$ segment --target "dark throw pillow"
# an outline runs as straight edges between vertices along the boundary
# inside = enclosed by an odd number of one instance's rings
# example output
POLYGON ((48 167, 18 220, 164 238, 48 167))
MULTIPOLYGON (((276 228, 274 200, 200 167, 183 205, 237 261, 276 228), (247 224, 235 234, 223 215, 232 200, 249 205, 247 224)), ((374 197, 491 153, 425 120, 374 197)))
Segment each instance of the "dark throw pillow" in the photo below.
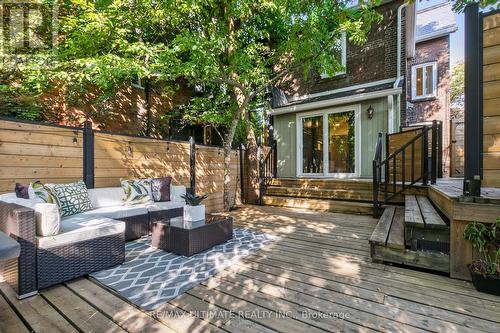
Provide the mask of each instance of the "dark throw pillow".
POLYGON ((17 183, 15 185, 15 189, 16 197, 25 199, 29 199, 29 194, 28 190, 29 188, 29 184, 25 184, 17 183))
POLYGON ((153 178, 151 182, 151 188, 153 200, 156 202, 159 202, 170 201, 170 184, 171 186, 172 177, 163 177, 161 178, 153 178))

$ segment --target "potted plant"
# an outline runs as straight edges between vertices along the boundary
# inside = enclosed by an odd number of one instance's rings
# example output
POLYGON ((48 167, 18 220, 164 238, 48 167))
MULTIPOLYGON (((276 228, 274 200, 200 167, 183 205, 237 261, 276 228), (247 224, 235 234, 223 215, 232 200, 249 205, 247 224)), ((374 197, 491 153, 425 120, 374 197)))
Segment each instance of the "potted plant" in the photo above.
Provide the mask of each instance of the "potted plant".
POLYGON ((481 223, 474 222, 467 225, 464 231, 464 239, 469 240, 474 248, 479 252, 479 258, 475 260, 468 266, 471 274, 473 284, 478 291, 500 296, 500 218, 497 218, 495 223, 488 225, 481 223))
POLYGON ((180 196, 185 200, 186 204, 183 209, 183 214, 185 222, 193 222, 200 221, 205 219, 205 206, 200 203, 208 197, 207 194, 199 196, 198 195, 194 195, 190 193, 185 194, 180 196))

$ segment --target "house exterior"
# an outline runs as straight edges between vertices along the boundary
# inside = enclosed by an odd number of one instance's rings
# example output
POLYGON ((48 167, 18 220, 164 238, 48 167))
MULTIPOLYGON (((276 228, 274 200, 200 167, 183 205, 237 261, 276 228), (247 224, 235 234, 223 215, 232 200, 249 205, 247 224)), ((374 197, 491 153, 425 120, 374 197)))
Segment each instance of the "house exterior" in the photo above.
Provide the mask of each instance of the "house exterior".
POLYGON ((360 46, 353 45, 344 39, 341 60, 346 70, 331 78, 317 72, 308 82, 299 82, 291 90, 274 92, 273 107, 271 113, 274 137, 277 142, 278 168, 277 177, 316 177, 349 178, 372 177, 372 164, 378 132, 391 133, 399 130, 400 125, 406 118, 406 86, 404 82, 407 54, 413 54, 414 40, 415 10, 414 4, 406 4, 402 1, 384 1, 375 9, 382 14, 383 20, 372 27, 366 43, 360 46))
POLYGON ((445 176, 448 172, 450 164, 449 136, 450 130, 450 104, 449 93, 450 71, 450 34, 456 31, 457 27, 450 2, 446 2, 434 6, 419 10, 416 17, 415 42, 415 51, 414 56, 407 59, 406 97, 407 101, 406 112, 406 125, 412 125, 437 120, 443 123, 443 169, 445 176))

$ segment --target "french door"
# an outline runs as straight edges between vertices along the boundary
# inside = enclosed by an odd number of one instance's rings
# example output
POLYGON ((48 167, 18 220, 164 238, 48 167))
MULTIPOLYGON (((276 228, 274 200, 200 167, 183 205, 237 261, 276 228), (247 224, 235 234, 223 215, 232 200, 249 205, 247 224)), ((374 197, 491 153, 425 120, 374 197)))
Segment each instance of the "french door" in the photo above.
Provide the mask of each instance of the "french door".
POLYGON ((358 175, 360 158, 358 150, 360 147, 360 127, 359 123, 360 109, 359 105, 330 109, 324 111, 301 114, 297 115, 297 139, 298 143, 297 158, 297 176, 303 176, 354 177, 358 175))

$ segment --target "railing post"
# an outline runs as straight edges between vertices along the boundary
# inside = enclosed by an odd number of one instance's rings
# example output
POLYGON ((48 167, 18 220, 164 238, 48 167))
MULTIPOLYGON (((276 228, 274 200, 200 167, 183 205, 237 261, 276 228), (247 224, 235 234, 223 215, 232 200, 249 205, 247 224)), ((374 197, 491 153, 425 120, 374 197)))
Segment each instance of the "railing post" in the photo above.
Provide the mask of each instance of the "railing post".
POLYGON ((263 204, 263 200, 264 184, 264 174, 263 169, 264 167, 262 157, 263 153, 262 152, 262 146, 260 145, 259 144, 257 153, 258 159, 258 166, 259 186, 259 204, 261 205, 263 204))
POLYGON ((192 136, 189 138, 190 150, 190 188, 191 194, 195 195, 196 191, 196 174, 195 170, 196 164, 196 147, 194 138, 192 136))
POLYGON ((433 120, 432 126, 431 139, 432 140, 431 145, 431 169, 431 184, 435 184, 436 182, 437 175, 438 169, 438 140, 437 121, 433 120))
POLYGON ((373 179, 373 217, 375 218, 379 216, 379 203, 378 199, 379 183, 378 184, 379 179, 378 177, 379 175, 377 162, 378 161, 374 160, 372 165, 373 179))
POLYGON ((83 179, 88 189, 94 188, 94 133, 92 123, 91 121, 87 121, 84 123, 83 134, 83 179))
POLYGON ((243 180, 244 172, 244 158, 243 156, 244 148, 243 144, 240 144, 239 147, 239 157, 240 171, 239 169, 240 183, 241 201, 242 203, 246 203, 246 197, 244 193, 244 178, 243 180))
POLYGON ((422 180, 423 185, 427 185, 428 183, 428 133, 427 126, 424 126, 422 130, 423 131, 422 140, 422 158, 421 162, 422 180))
POLYGON ((438 173, 437 177, 439 178, 443 178, 443 122, 441 121, 439 122, 438 123, 438 152, 437 150, 438 156, 438 173))

